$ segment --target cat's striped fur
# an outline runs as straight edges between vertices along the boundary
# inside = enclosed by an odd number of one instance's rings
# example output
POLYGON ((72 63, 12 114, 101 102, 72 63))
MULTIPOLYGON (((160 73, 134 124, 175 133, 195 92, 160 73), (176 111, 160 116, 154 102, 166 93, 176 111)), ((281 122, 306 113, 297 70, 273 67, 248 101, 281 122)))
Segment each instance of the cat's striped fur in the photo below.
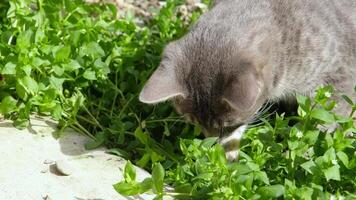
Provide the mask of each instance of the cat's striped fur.
MULTIPOLYGON (((256 118, 256 114, 265 102, 282 100, 294 96, 296 92, 309 95, 320 85, 332 84, 338 92, 346 93, 356 102, 356 96, 353 87, 356 83, 356 0, 220 0, 215 2, 213 8, 202 16, 186 36, 177 41, 173 42, 166 47, 161 64, 145 86, 140 95, 140 101, 148 103, 156 103, 168 100, 173 100, 178 111, 204 126, 206 136, 220 136, 228 151, 239 145, 229 135, 223 127, 248 124, 256 118), (231 138, 228 142, 224 137, 231 138)), ((350 110, 345 102, 340 101, 336 111, 340 114, 348 114, 350 110)), ((241 129, 233 134, 240 136, 241 129)), ((228 157, 233 160, 236 155, 228 157)))

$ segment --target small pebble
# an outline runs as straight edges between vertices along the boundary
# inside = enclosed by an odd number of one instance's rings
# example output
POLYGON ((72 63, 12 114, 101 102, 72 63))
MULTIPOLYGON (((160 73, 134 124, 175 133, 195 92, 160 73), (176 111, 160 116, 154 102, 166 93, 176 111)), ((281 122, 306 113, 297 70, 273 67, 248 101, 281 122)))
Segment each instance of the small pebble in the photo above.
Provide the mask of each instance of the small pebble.
POLYGON ((41 199, 45 200, 52 200, 47 194, 46 196, 41 199))
POLYGON ((59 160, 55 162, 55 165, 58 172, 62 174, 67 176, 71 175, 73 171, 71 167, 66 160, 59 160))
POLYGON ((52 160, 47 159, 42 163, 47 164, 53 164, 55 162, 52 160))

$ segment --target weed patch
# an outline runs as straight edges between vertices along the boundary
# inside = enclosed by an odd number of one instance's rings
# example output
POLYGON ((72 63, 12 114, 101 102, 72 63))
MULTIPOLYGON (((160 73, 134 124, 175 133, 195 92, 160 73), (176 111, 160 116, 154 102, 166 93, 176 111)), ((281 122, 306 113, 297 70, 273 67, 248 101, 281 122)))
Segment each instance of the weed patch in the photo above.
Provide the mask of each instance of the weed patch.
MULTIPOLYGON (((92 142, 86 144, 86 148, 91 149, 104 145, 110 148, 109 152, 131 160, 126 166, 124 180, 114 185, 115 190, 124 195, 133 195, 147 192, 156 194, 159 199, 168 196, 185 199, 267 199, 274 198, 297 199, 329 199, 333 197, 356 198, 356 149, 354 118, 335 116, 332 109, 337 103, 329 99, 333 92, 331 87, 325 87, 318 90, 315 99, 298 96, 298 115, 289 117, 277 115, 260 126, 249 129, 241 144, 240 162, 236 163, 227 163, 223 150, 212 137, 204 140, 195 139, 200 133, 200 128, 186 123, 173 112, 170 105, 149 106, 139 103, 137 96, 143 85, 159 63, 162 50, 165 44, 182 36, 190 28, 180 18, 177 8, 183 1, 167 1, 166 6, 159 11, 153 19, 144 26, 137 26, 130 17, 120 19, 116 18, 118 11, 115 6, 108 4, 87 4, 80 0, 9 0, 0 2, 0 113, 6 117, 13 120, 16 127, 25 128, 30 124, 29 117, 34 113, 51 117, 59 122, 58 138, 66 127, 70 127, 92 138, 92 142), (140 182, 136 182, 136 174, 131 162, 152 172, 152 177, 140 182), (326 126, 335 123, 339 125, 332 135, 319 130, 318 126, 326 126), (163 189, 166 184, 172 186, 174 190, 163 189)), ((191 22, 195 21, 202 12, 198 10, 192 14, 191 22)), ((356 104, 344 96, 355 113, 356 104)))

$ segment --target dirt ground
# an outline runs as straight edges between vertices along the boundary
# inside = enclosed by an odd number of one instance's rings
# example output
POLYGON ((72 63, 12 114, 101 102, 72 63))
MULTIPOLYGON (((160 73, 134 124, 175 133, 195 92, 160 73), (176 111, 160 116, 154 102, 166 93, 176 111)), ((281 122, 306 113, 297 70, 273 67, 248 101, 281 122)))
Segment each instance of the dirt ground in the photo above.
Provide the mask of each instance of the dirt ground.
MULTIPOLYGON (((87 0, 87 2, 95 3, 102 2, 107 2, 112 3, 116 5, 119 11, 125 11, 123 12, 119 12, 120 18, 120 16, 124 16, 128 11, 134 13, 136 17, 143 19, 148 19, 152 18, 157 10, 166 4, 166 2, 164 1, 152 0, 87 0)), ((184 4, 180 6, 178 10, 181 14, 184 20, 188 20, 189 17, 192 12, 197 9, 202 9, 204 10, 208 8, 205 4, 201 3, 201 0, 186 0, 184 4)))
MULTIPOLYGON (((119 157, 105 153, 106 149, 103 148, 90 151, 85 150, 84 144, 90 140, 86 137, 82 136, 70 129, 67 130, 64 136, 59 139, 55 139, 52 134, 55 130, 55 123, 50 120, 42 118, 32 118, 30 127, 24 130, 19 130, 13 127, 11 122, 2 120, 0 124, 0 200, 87 200, 91 199, 104 200, 153 199, 154 195, 146 195, 130 197, 124 197, 116 193, 112 185, 123 179, 123 171, 126 161, 119 157)), ((140 168, 136 168, 138 179, 142 181, 145 178, 150 177, 150 174, 140 168)))

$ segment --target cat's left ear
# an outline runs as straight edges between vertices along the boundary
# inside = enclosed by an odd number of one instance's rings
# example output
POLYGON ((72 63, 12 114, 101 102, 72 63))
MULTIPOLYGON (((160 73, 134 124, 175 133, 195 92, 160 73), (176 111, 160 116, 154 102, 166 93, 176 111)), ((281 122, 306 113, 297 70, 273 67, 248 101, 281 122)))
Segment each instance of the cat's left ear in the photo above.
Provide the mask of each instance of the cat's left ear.
POLYGON ((258 80, 256 76, 252 73, 247 73, 237 79, 232 81, 227 87, 224 92, 224 94, 223 101, 228 104, 231 108, 242 111, 248 111, 256 105, 258 99, 261 94, 261 85, 258 80))
POLYGON ((183 90, 178 82, 175 74, 174 69, 167 68, 163 66, 160 66, 153 74, 149 79, 142 90, 139 96, 139 100, 144 103, 150 104, 154 104, 166 101, 172 98, 179 96, 184 96, 183 90))

